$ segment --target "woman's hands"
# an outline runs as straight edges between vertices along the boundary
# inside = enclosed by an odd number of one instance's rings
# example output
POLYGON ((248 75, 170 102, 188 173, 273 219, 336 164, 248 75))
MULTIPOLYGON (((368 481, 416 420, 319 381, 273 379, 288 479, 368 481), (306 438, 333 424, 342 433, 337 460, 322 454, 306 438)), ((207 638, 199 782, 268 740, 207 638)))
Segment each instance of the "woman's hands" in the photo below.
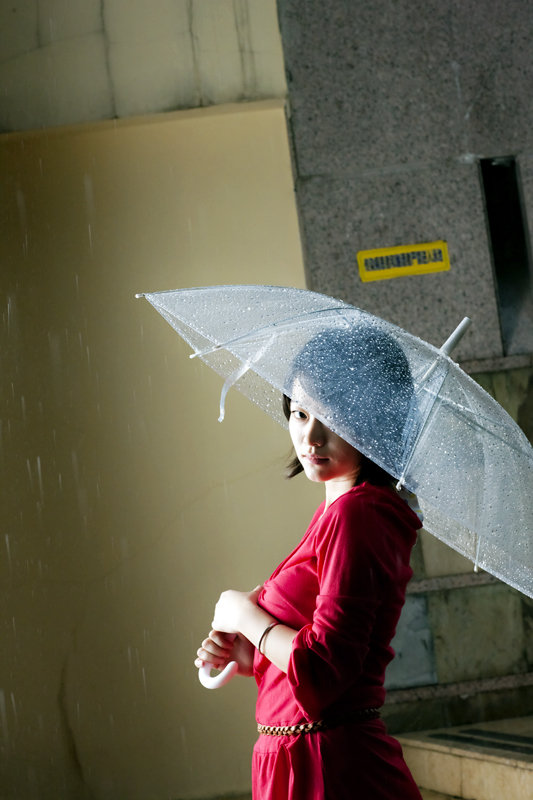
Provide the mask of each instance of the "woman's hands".
POLYGON ((253 610, 257 610, 257 599, 262 587, 260 584, 252 592, 241 592, 233 590, 229 590, 222 593, 215 607, 214 618, 212 624, 213 628, 198 650, 195 666, 199 668, 204 663, 210 664, 217 669, 222 669, 231 661, 236 661, 239 667, 238 674, 245 676, 251 676, 253 672, 254 645, 241 632, 242 625, 253 610))
POLYGON ((239 666, 239 675, 252 675, 254 650, 262 640, 261 653, 283 672, 287 672, 292 646, 297 630, 282 624, 256 603, 263 586, 258 586, 250 592, 241 592, 234 590, 229 590, 222 593, 215 607, 214 619, 212 625, 213 629, 198 650, 195 665, 199 668, 204 662, 218 669, 224 668, 230 661, 235 660, 239 666), (274 622, 278 623, 266 638, 262 638, 267 627, 274 622))
POLYGON ((257 600, 262 587, 261 584, 250 592, 242 592, 234 590, 229 590, 222 593, 215 607, 214 618, 212 624, 214 630, 231 634, 236 634, 243 631, 248 617, 256 611, 257 607, 257 600))
POLYGON ((238 674, 250 677, 253 673, 253 666, 254 648, 253 644, 240 634, 229 634, 213 629, 197 651, 197 657, 194 663, 198 669, 205 663, 211 665, 216 669, 223 669, 230 661, 236 661, 239 667, 238 674))

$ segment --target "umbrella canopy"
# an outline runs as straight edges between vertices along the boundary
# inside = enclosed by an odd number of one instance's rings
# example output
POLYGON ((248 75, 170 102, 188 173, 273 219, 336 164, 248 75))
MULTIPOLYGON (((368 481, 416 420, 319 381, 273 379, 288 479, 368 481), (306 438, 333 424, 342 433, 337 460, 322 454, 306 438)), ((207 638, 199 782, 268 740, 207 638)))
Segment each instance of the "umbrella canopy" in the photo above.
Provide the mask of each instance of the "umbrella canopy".
POLYGON ((401 329, 351 305, 317 293, 293 288, 243 285, 200 288, 142 294, 193 348, 192 357, 198 356, 225 379, 221 397, 221 420, 227 392, 233 385, 285 427, 280 394, 291 395, 295 390, 306 399, 306 410, 396 478, 401 485, 417 494, 424 517, 424 528, 487 571, 533 598, 533 448, 511 417, 447 355, 450 344, 440 350, 401 329))

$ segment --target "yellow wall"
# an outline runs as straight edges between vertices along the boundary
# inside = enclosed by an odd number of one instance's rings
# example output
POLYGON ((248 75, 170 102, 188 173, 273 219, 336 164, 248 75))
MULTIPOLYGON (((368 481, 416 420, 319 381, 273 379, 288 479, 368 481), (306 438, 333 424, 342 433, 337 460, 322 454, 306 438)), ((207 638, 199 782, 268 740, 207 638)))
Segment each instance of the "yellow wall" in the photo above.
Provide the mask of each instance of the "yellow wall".
POLYGON ((220 378, 187 357, 188 348, 145 300, 134 300, 134 292, 219 283, 265 283, 304 286, 304 279, 283 107, 274 101, 1 137, 1 448, 0 452, 2 523, 0 535, 2 654, 0 667, 0 796, 24 798, 83 798, 135 799, 200 797, 247 789, 254 731, 252 682, 241 679, 214 693, 199 685, 191 660, 211 621, 213 603, 223 588, 250 588, 263 580, 298 539, 319 496, 308 483, 283 481, 281 474, 288 443, 285 432, 237 393, 229 393, 225 423, 217 424, 220 378))

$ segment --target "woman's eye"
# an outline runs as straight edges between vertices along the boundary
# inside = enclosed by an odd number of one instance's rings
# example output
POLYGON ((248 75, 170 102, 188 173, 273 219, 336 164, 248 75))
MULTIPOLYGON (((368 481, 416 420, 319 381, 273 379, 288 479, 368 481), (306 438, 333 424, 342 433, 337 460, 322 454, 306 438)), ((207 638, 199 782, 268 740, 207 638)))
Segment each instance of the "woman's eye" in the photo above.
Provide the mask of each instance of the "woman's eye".
POLYGON ((305 419, 306 417, 306 413, 299 409, 292 409, 291 414, 294 418, 299 419, 305 419))

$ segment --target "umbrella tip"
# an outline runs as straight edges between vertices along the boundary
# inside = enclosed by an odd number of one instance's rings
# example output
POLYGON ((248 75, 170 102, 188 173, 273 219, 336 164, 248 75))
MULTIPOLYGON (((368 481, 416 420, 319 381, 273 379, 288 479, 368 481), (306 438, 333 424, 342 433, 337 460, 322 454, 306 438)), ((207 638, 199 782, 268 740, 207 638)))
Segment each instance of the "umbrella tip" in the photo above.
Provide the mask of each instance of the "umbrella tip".
POLYGON ((471 323, 471 319, 468 317, 464 317, 453 333, 449 337, 443 345, 440 350, 441 353, 449 356, 469 327, 471 323))
POLYGON ((144 297, 144 293, 136 293, 135 296, 136 300, 137 299, 144 297))

